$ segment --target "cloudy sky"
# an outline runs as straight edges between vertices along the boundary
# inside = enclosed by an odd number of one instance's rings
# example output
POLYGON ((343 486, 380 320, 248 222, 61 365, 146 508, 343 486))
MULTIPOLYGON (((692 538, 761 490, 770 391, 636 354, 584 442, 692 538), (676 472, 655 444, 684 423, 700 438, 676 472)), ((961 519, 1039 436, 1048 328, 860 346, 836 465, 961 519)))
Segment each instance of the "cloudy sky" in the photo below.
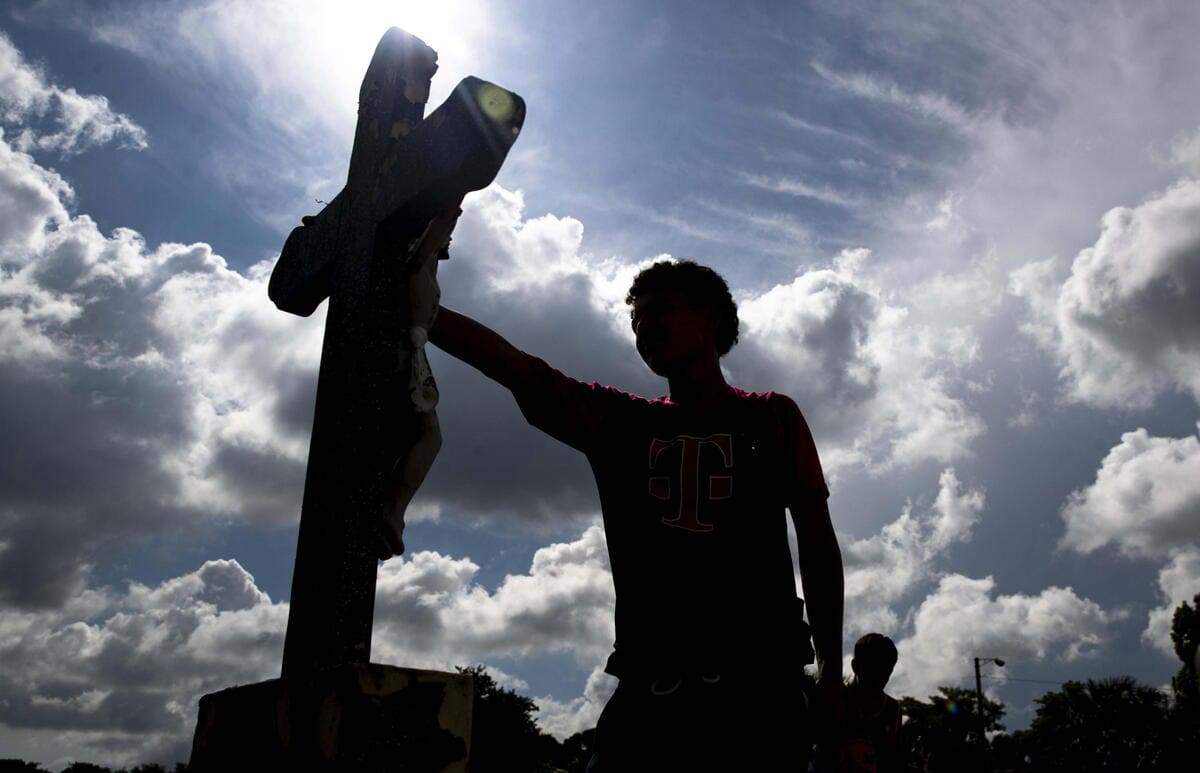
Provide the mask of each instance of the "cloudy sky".
MULTIPOLYGON (((419 35, 441 54, 431 102, 440 103, 460 78, 473 73, 519 92, 529 104, 527 125, 494 186, 469 198, 441 279, 445 299, 571 375, 657 396, 666 389, 635 357, 622 298, 635 270, 661 255, 695 258, 725 274, 741 307, 742 342, 724 361, 733 384, 792 395, 810 420, 825 467, 847 570, 846 642, 871 629, 889 633, 901 647, 892 693, 925 696, 941 684, 969 685, 972 656, 1005 658, 985 683, 1018 728, 1030 721, 1032 700, 1061 680, 1125 674, 1162 686, 1176 669, 1168 638, 1170 609, 1200 590, 1200 95, 1200 7, 1191 2, 752 3, 402 2, 323 3, 12 0, 0 12, 0 757, 113 763, 186 759, 200 694, 278 674, 323 320, 290 317, 268 303, 265 283, 287 232, 341 189, 353 135, 358 85, 378 37, 393 24, 419 35)), ((434 669, 483 662, 506 684, 538 699, 543 727, 561 737, 591 725, 613 684, 599 670, 611 642, 612 591, 594 487, 584 458, 527 428, 508 393, 437 353, 444 449, 410 517, 407 554, 380 566, 373 659, 434 669)))

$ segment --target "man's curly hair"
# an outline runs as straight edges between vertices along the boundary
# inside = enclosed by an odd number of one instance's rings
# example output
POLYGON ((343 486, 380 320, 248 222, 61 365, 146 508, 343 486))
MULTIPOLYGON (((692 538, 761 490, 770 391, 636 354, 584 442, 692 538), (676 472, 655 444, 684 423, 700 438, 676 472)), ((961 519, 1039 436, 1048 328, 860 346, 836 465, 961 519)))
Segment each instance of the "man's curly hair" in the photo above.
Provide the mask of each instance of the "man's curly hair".
POLYGON ((640 298, 651 291, 662 290, 679 290, 685 295, 691 308, 695 310, 710 310, 716 314, 718 354, 723 357, 738 341, 739 324, 736 304, 733 300, 726 281, 712 269, 689 260, 675 261, 659 261, 644 269, 636 276, 624 301, 631 307, 640 298))

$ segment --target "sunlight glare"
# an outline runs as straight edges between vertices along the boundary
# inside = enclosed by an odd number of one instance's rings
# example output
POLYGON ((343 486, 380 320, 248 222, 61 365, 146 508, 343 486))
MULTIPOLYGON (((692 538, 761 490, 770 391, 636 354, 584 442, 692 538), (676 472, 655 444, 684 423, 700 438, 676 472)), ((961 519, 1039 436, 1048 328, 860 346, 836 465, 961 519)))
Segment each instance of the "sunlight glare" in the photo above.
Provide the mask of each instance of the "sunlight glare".
POLYGON ((430 98, 430 107, 438 105, 450 92, 457 81, 471 70, 476 51, 473 42, 488 26, 486 6, 476 0, 441 0, 437 3, 388 0, 365 0, 342 5, 325 2, 305 4, 302 11, 308 15, 307 22, 320 49, 312 53, 320 57, 343 93, 357 93, 357 86, 379 39, 389 27, 396 26, 420 38, 437 51, 439 56, 439 70, 434 80, 430 98))

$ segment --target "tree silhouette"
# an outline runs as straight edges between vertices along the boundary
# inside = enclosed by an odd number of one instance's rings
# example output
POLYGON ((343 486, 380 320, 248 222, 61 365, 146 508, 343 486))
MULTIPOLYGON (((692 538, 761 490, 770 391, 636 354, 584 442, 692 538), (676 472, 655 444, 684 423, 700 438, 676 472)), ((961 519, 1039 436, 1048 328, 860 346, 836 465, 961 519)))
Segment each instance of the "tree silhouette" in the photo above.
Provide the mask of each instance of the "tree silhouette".
POLYGON ((541 731, 533 720, 538 707, 532 700, 511 690, 497 686, 494 679, 482 665, 471 667, 456 667, 460 673, 470 674, 474 680, 474 697, 470 756, 472 773, 488 773, 494 771, 550 771, 561 750, 557 740, 541 731))
POLYGON ((1182 603, 1173 614, 1171 636, 1173 647, 1182 664, 1172 683, 1174 699, 1167 730, 1169 735, 1168 744, 1176 760, 1181 763, 1191 758, 1190 763, 1194 767, 1195 750, 1200 749, 1200 688, 1197 671, 1197 648, 1200 643, 1200 592, 1194 596, 1192 604, 1182 603))
POLYGON ((46 773, 45 769, 41 767, 38 763, 30 762, 14 758, 7 758, 5 759, 0 759, 0 773, 46 773))
POLYGON ((1010 733, 1001 733, 994 736, 991 740, 991 762, 994 770, 1000 773, 1031 773, 1040 769, 1032 766, 1032 755, 1030 751, 1029 731, 1021 730, 1010 733))
POLYGON ((1197 647, 1200 642, 1200 592, 1194 596, 1192 606, 1185 601, 1174 611, 1172 622, 1171 639, 1176 654, 1182 662, 1182 666, 1173 679, 1172 685, 1177 709, 1187 716, 1196 717, 1200 712, 1200 688, 1197 681, 1196 661, 1197 647))
POLYGON ((938 688, 940 694, 931 696, 927 702, 908 697, 900 699, 901 711, 905 719, 903 734, 908 759, 914 763, 923 764, 926 771, 958 771, 983 769, 986 747, 978 742, 978 735, 981 724, 985 731, 1004 730, 1000 721, 1004 714, 1003 705, 984 697, 982 711, 976 705, 976 696, 973 690, 944 686, 938 688))
POLYGON ((1167 723, 1167 696, 1159 690, 1139 684, 1130 676, 1080 682, 1068 681, 1060 690, 1049 692, 1037 699, 1039 708, 1027 734, 1028 748, 1036 770, 1049 771, 1154 770, 1164 769, 1170 744, 1165 735, 1167 723))
POLYGON ((562 742, 561 749, 556 761, 557 767, 570 773, 583 773, 595 749, 596 728, 590 728, 567 738, 562 742))
MULTIPOLYGON (((0 759, 0 773, 47 773, 38 763, 15 759, 0 759)), ((61 773, 114 773, 111 768, 87 762, 76 761, 65 767, 61 773)), ((157 763, 138 764, 131 768, 122 768, 115 773, 167 773, 167 768, 157 763)), ((173 773, 186 773, 188 767, 186 763, 177 762, 172 769, 173 773)))

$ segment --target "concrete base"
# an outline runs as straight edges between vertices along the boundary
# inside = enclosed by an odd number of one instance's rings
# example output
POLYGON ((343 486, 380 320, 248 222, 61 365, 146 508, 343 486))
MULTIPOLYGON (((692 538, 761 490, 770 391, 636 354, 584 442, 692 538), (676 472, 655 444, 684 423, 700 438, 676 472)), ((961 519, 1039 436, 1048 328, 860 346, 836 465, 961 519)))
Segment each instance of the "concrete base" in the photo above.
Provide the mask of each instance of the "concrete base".
POLYGON ((467 770, 473 695, 471 676, 374 664, 351 664, 319 671, 306 678, 279 679, 227 689, 201 697, 189 771, 273 770, 366 771, 411 771, 423 773, 463 773, 467 770))

